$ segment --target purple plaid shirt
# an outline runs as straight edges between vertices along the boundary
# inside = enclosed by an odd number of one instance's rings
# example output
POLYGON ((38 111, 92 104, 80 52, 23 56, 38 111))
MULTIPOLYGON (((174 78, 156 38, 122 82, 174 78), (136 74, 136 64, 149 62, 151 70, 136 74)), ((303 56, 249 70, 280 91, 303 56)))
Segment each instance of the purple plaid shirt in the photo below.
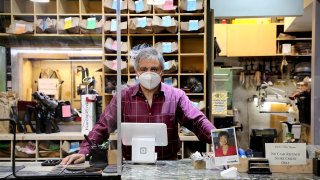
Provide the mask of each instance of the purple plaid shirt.
MULTIPOLYGON (((180 145, 178 123, 187 128, 196 134, 200 141, 207 143, 211 143, 211 130, 215 128, 211 122, 206 117, 203 113, 193 106, 187 95, 180 89, 174 88, 161 82, 161 88, 159 92, 154 95, 151 108, 138 85, 133 86, 122 90, 122 122, 153 123, 164 123, 167 125, 168 133, 168 146, 160 147, 156 147, 156 150, 159 160, 164 159, 169 159, 176 156, 177 152, 179 151, 180 145)), ((112 132, 116 129, 117 121, 117 113, 116 96, 114 96, 100 117, 99 122, 96 123, 92 130, 88 135, 89 138, 99 144, 104 140, 108 138, 110 132, 112 132)), ((84 154, 90 154, 90 146, 87 141, 84 140, 81 144, 79 153, 84 154)), ((123 156, 127 159, 131 159, 131 146, 123 146, 123 156)))

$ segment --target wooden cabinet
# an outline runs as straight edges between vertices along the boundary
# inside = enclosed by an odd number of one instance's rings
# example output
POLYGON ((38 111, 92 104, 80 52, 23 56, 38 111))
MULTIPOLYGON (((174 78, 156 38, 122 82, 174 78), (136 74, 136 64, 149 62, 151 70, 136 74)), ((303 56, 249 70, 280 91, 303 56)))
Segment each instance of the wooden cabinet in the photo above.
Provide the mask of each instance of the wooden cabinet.
POLYGON ((214 37, 216 37, 217 43, 218 43, 221 50, 221 53, 220 51, 219 56, 226 56, 228 55, 227 48, 227 36, 228 30, 227 32, 228 24, 214 24, 214 37))
POLYGON ((276 54, 276 44, 275 46, 276 38, 276 24, 232 24, 234 25, 229 25, 227 30, 228 34, 227 41, 228 46, 227 47, 228 56, 272 56, 276 54))

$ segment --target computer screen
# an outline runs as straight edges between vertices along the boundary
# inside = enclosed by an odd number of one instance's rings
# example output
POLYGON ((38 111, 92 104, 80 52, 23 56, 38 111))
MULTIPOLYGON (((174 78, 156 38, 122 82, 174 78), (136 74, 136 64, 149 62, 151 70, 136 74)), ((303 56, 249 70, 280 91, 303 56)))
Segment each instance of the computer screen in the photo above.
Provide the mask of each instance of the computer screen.
POLYGON ((167 128, 166 124, 162 123, 121 123, 121 136, 122 142, 124 145, 131 146, 132 144, 132 138, 154 138, 155 140, 155 146, 167 146, 168 144, 167 132, 167 128))

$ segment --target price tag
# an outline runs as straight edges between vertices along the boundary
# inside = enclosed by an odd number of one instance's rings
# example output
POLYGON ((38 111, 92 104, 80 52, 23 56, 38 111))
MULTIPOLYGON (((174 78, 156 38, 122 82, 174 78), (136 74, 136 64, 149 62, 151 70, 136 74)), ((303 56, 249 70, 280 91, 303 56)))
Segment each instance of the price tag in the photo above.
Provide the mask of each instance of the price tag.
POLYGON ((111 28, 110 26, 110 31, 116 31, 117 29, 117 20, 116 19, 112 19, 111 22, 111 26, 110 24, 111 28))
POLYGON ((162 22, 161 26, 166 27, 170 27, 171 25, 171 16, 163 16, 162 18, 162 22))
POLYGON ((147 26, 147 18, 145 17, 141 17, 143 18, 137 18, 137 27, 143 28, 147 26))
MULTIPOLYGON (((112 9, 116 10, 117 8, 117 0, 113 0, 112 5, 112 9)), ((122 6, 122 1, 120 0, 120 10, 122 6)))
POLYGON ((165 0, 164 6, 164 10, 172 10, 173 8, 173 0, 165 0))
POLYGON ((66 18, 65 17, 65 22, 64 29, 68 29, 72 27, 72 18, 70 17, 66 18))
POLYGON ((190 20, 189 23, 189 31, 195 31, 199 29, 199 24, 198 20, 190 20))
POLYGON ((137 0, 139 1, 135 1, 135 9, 137 13, 139 13, 143 11, 144 7, 144 1, 142 0, 137 0))
POLYGON ((26 32, 26 25, 24 24, 16 23, 15 26, 16 26, 15 30, 15 34, 21 34, 26 32))
POLYGON ((87 21, 87 29, 95 29, 96 27, 96 17, 91 17, 93 18, 88 18, 87 21))
POLYGON ((163 53, 171 53, 172 45, 172 43, 170 42, 162 42, 162 49, 163 53))
POLYGON ((147 0, 147 4, 154 5, 163 5, 165 2, 165 0, 147 0))
POLYGON ((187 0, 187 11, 195 11, 196 9, 196 0, 187 0))

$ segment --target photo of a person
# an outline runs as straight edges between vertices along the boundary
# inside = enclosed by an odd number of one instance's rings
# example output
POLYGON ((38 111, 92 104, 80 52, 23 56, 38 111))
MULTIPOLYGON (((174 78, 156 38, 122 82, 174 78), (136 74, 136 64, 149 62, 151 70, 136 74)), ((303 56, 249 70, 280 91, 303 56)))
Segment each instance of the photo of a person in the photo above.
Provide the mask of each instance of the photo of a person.
POLYGON ((215 155, 216 157, 227 156, 235 155, 237 154, 237 150, 236 146, 233 145, 229 143, 229 138, 230 140, 229 133, 226 131, 220 131, 218 135, 218 140, 219 144, 218 148, 215 149, 215 155))

